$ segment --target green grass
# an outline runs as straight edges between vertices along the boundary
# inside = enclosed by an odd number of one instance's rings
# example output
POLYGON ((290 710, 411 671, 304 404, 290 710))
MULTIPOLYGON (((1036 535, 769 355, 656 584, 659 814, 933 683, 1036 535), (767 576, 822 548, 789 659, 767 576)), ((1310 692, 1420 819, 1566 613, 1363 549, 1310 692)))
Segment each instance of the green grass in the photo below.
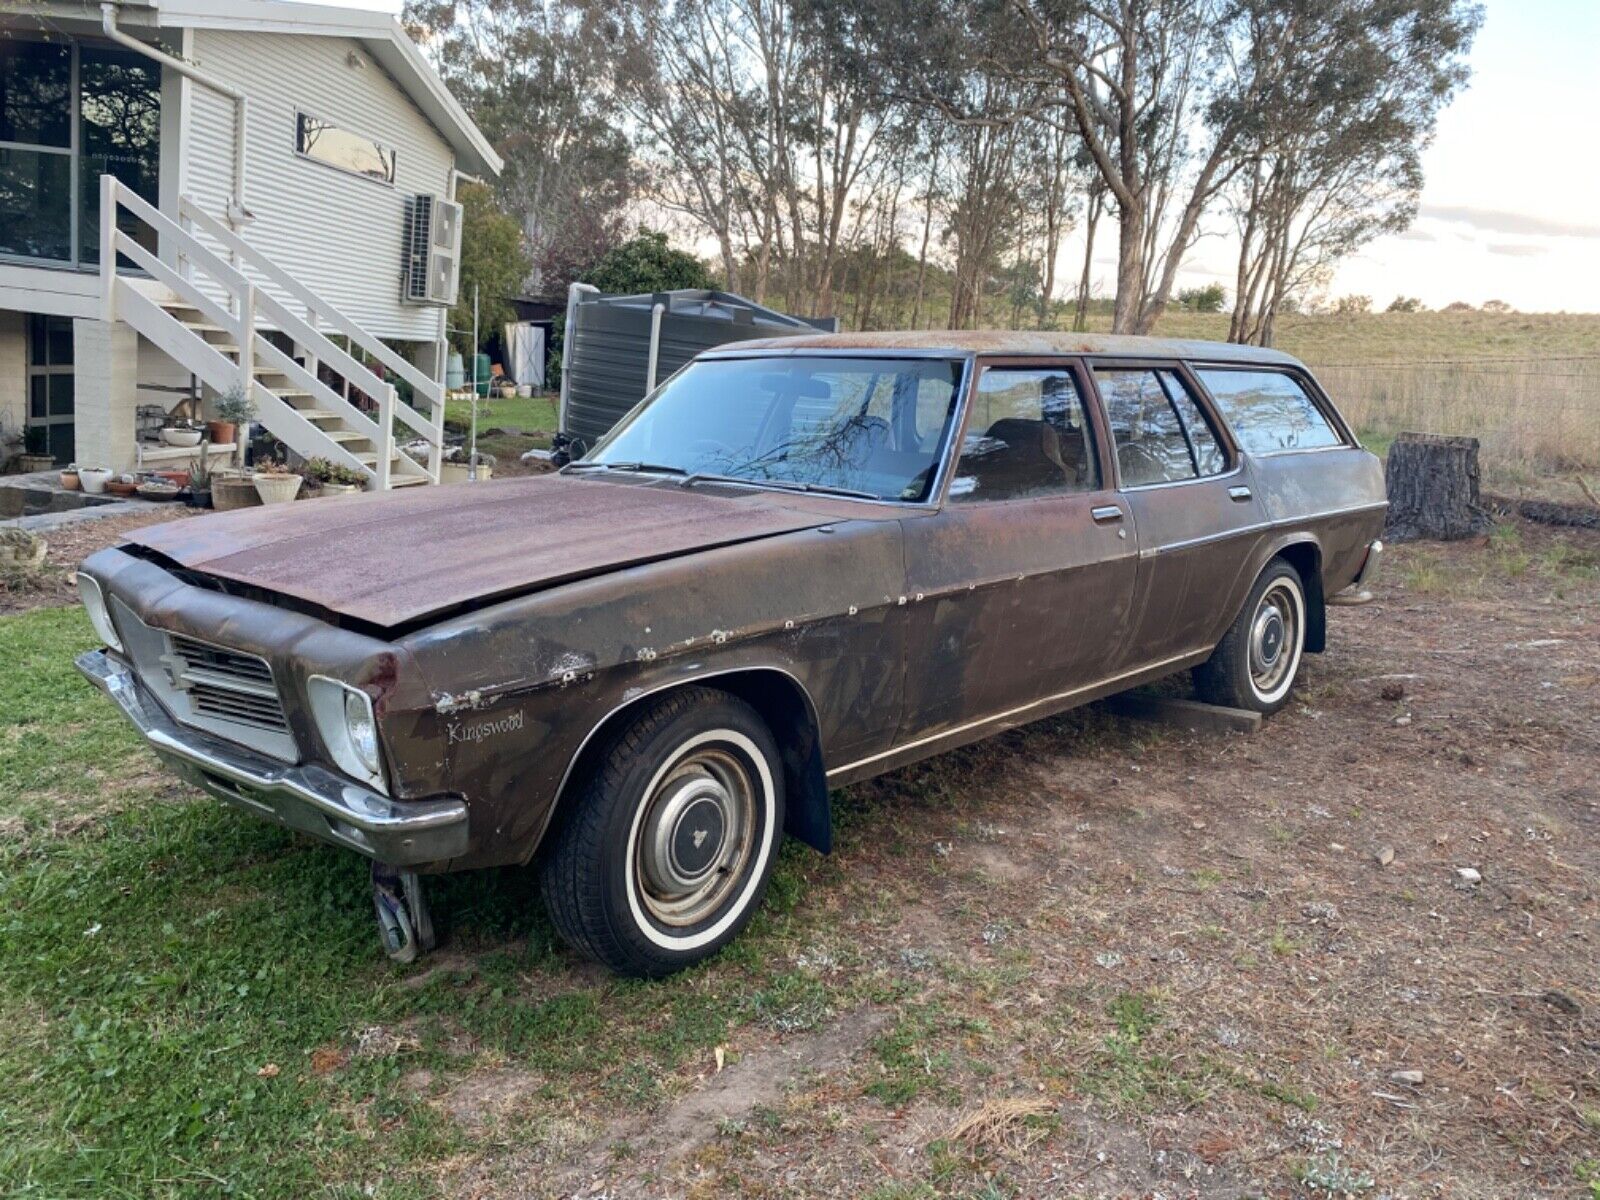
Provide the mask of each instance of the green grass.
POLYGON ((0 731, 0 1029, 0 1192, 27 1197, 215 1195, 409 1197, 438 1191, 430 1164, 544 1127, 577 1105, 593 1111, 656 1105, 676 1072, 703 1061, 739 1027, 809 1028, 855 999, 784 969, 797 872, 827 869, 813 856, 786 851, 771 904, 745 937, 716 961, 659 985, 574 973, 542 915, 530 871, 508 870, 449 877, 430 884, 435 911, 468 969, 396 968, 377 952, 364 861, 234 813, 168 778, 71 662, 94 639, 79 609, 49 609, 0 619, 0 731), (511 1062, 550 1081, 487 1131, 456 1124, 404 1078, 421 1067, 447 1082, 479 1062, 511 1062), (371 1026, 401 1031, 415 1049, 367 1058, 353 1051, 371 1026), (319 1048, 342 1063, 320 1074, 310 1056, 319 1048), (476 1049, 471 1060, 450 1052, 464 1038, 476 1049))
MULTIPOLYGON (((480 433, 485 429, 496 428, 532 433, 539 432, 549 434, 557 428, 556 397, 552 395, 517 398, 480 399, 478 403, 478 422, 480 433)), ((470 422, 472 405, 469 399, 450 399, 446 406, 446 421, 465 428, 470 422)))

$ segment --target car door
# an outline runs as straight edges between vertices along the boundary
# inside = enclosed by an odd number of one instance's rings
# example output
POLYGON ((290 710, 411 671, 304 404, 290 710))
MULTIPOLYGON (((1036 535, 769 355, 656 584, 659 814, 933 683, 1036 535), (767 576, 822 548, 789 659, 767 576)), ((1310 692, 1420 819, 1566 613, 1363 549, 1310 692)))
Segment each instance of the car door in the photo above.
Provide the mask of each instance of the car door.
POLYGON ((1129 505, 1139 538, 1138 582, 1121 668, 1129 669, 1171 660, 1202 650, 1218 626, 1219 609, 1234 604, 1253 546, 1267 524, 1239 451, 1201 397, 1202 393, 1181 363, 1166 361, 1103 360, 1092 363, 1091 374, 1107 418, 1115 457, 1119 493, 1129 505))
POLYGON ((993 360, 979 362, 942 505, 934 513, 903 519, 909 622, 903 740, 977 722, 1098 681, 1112 668, 1132 602, 1138 549, 1127 500, 1114 490, 1103 427, 1089 397, 1081 363, 1069 360, 993 360))

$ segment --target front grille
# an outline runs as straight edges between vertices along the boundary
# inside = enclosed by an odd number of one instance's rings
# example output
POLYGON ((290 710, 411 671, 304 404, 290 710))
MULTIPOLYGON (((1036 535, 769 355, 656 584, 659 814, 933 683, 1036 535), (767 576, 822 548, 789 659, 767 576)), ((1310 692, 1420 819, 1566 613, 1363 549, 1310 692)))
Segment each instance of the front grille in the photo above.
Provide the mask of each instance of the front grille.
POLYGON ((268 662, 258 657, 211 645, 180 634, 168 633, 165 661, 176 689, 187 695, 194 716, 248 726, 278 734, 288 734, 288 726, 268 662))

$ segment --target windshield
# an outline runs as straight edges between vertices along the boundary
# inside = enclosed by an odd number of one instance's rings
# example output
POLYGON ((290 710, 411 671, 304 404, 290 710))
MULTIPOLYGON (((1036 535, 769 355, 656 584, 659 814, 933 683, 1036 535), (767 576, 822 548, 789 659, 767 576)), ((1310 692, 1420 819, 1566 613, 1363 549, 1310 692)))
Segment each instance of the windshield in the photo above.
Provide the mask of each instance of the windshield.
POLYGON ((577 466, 642 470, 856 494, 884 500, 919 501, 927 498, 953 415, 962 369, 960 360, 776 356, 692 362, 631 413, 577 466))

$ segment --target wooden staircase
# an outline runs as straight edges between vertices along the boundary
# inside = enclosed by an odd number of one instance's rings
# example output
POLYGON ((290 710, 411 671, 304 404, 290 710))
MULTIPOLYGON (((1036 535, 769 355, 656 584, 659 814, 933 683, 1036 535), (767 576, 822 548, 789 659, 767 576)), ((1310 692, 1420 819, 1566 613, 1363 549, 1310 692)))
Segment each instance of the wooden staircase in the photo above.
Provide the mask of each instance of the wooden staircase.
MULTIPOLYGON (((270 392, 349 455, 355 462, 344 464, 358 466, 376 477, 379 452, 375 431, 353 426, 336 407, 319 407, 317 395, 307 387, 300 387, 284 370, 258 363, 251 369, 255 383, 270 392)), ((240 351, 233 329, 210 321, 196 304, 176 298, 164 298, 156 301, 161 308, 223 356, 237 362, 240 351)), ((391 445, 388 486, 392 488, 420 485, 433 482, 426 470, 391 445)))
POLYGON ((254 400, 258 421, 301 458, 321 457, 364 473, 375 490, 438 482, 443 440, 444 396, 442 386, 314 294, 185 196, 175 221, 109 176, 101 176, 101 264, 104 318, 124 321, 218 394, 241 388, 254 400), (118 207, 155 229, 164 247, 176 250, 177 266, 158 257, 117 226, 118 207), (399 447, 396 427, 405 441, 420 440, 428 448, 424 462, 399 447), (117 272, 118 254, 138 265, 148 279, 117 272), (410 387, 412 403, 403 402, 392 379, 402 380, 410 387), (348 349, 328 336, 342 336, 348 349))

